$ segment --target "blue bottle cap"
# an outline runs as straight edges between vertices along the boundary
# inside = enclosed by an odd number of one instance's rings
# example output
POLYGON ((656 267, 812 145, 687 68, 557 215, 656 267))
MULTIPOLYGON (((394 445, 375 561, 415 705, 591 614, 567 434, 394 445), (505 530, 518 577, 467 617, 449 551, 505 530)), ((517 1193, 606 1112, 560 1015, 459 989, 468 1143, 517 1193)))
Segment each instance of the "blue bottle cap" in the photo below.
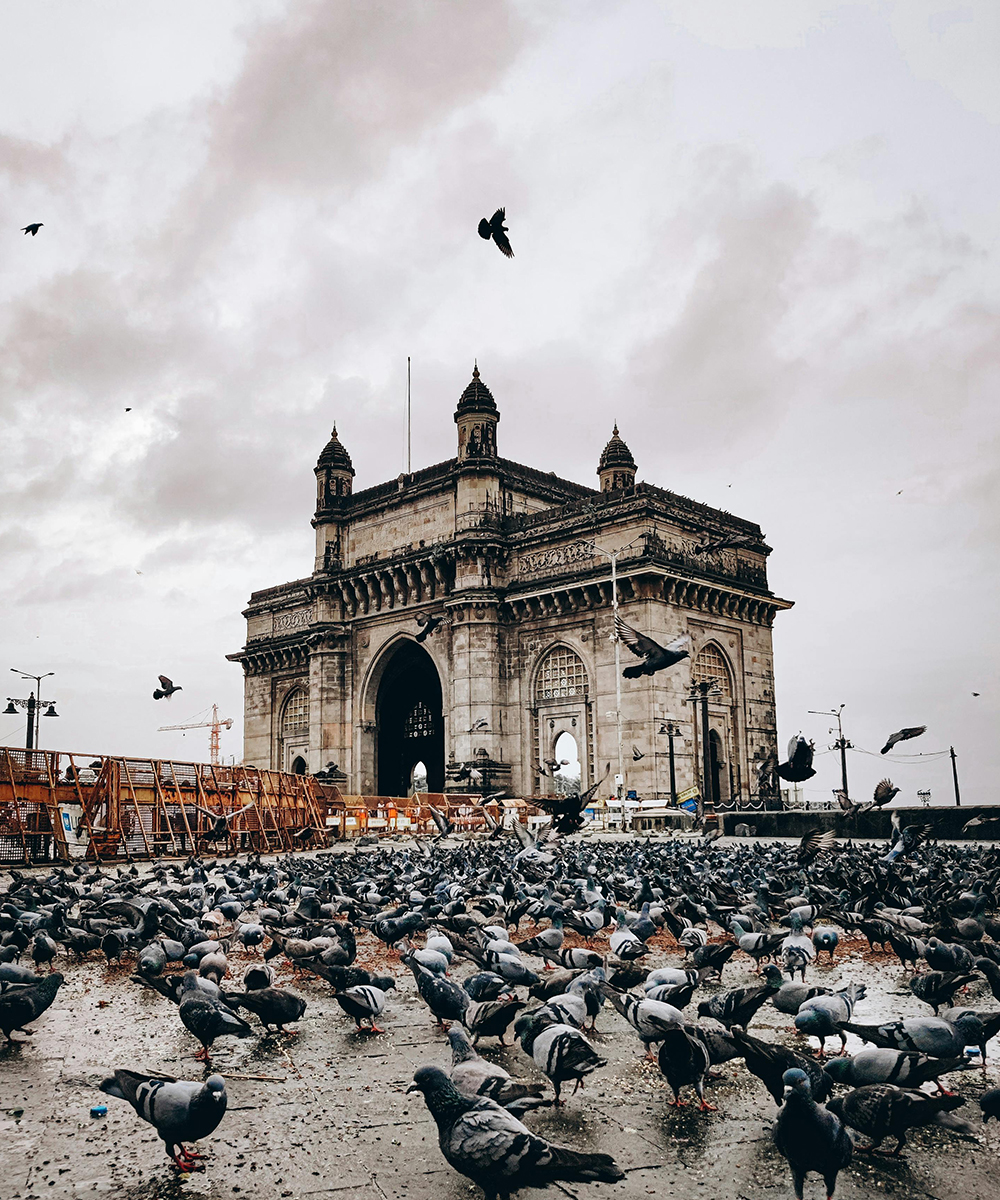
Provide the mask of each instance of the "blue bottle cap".
POLYGON ((93 1118, 106 1116, 108 1110, 106 1105, 100 1104, 92 1107, 90 1111, 90 1116, 93 1118))

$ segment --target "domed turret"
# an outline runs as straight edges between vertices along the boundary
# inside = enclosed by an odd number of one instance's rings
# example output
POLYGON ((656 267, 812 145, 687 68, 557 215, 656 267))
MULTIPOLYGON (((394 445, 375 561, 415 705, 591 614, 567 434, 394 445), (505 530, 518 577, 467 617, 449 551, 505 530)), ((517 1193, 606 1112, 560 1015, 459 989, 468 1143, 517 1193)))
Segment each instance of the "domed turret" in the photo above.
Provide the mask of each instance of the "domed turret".
POLYGON ((460 397, 454 418, 458 428, 458 458, 460 462, 472 459, 495 458, 497 454, 496 443, 496 427, 500 418, 494 398, 488 388, 482 381, 476 364, 472 379, 460 397))
POLYGON ((612 437, 605 447, 601 455, 598 469, 601 491, 624 490, 633 488, 635 484, 636 466, 633 456, 627 445, 619 435, 617 424, 615 423, 612 437))
POLYGON ((352 481, 355 473, 349 453, 340 441, 335 424, 329 441, 320 454, 315 471, 317 478, 317 505, 320 509, 341 497, 350 495, 352 491, 352 481))

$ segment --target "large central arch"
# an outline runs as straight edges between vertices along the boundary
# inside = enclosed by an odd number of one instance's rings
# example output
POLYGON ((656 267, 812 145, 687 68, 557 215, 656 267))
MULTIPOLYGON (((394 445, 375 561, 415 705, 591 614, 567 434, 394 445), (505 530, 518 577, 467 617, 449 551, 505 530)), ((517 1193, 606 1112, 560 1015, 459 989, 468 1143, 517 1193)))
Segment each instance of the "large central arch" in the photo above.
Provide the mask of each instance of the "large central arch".
POLYGON ((375 733, 376 794, 387 796, 407 796, 413 768, 420 761, 427 767, 427 787, 430 792, 443 792, 445 777, 444 732, 441 683, 432 659, 424 648, 412 641, 402 641, 392 653, 381 674, 376 698, 375 733))

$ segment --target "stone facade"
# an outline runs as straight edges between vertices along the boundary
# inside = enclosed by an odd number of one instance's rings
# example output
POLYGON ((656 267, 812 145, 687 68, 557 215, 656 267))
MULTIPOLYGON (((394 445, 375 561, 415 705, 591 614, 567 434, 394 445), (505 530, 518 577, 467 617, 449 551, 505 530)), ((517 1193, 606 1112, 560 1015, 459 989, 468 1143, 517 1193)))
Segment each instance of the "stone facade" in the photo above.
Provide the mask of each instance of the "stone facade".
MULTIPOLYGON (((315 772, 336 761, 345 792, 405 795, 414 762, 426 763, 429 790, 473 790, 469 781, 527 796, 553 790, 541 769, 561 733, 571 733, 579 750, 583 787, 616 767, 618 751, 611 572, 606 551, 617 550, 617 588, 622 619, 661 643, 689 633, 691 657, 654 676, 621 680, 625 786, 645 798, 669 798, 666 724, 673 721, 677 791, 700 782, 702 750, 690 693, 693 680, 718 679, 709 710, 714 777, 709 786, 721 804, 746 802, 758 792, 756 764, 776 751, 771 629, 775 613, 791 605, 768 591, 766 571, 768 548, 758 525, 635 480, 635 462, 616 429, 599 462, 600 491, 498 457, 498 409, 477 368, 456 409, 457 457, 355 493, 351 460, 335 431, 317 463, 316 556, 311 576, 251 595, 246 646, 228 657, 245 670, 245 761, 256 766, 315 772)), ((622 667, 637 662, 623 644, 622 667)))

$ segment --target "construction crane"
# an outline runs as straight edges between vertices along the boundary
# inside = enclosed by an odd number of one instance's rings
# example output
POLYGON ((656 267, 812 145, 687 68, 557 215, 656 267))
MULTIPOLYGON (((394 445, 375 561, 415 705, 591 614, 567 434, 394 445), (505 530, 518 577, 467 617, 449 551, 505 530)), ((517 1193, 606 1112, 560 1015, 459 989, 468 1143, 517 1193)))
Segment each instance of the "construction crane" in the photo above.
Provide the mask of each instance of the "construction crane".
POLYGON ((230 730, 234 722, 231 718, 220 719, 218 715, 218 706, 213 703, 211 720, 159 727, 158 732, 206 728, 210 728, 210 764, 219 766, 220 756, 220 732, 222 728, 230 730))

